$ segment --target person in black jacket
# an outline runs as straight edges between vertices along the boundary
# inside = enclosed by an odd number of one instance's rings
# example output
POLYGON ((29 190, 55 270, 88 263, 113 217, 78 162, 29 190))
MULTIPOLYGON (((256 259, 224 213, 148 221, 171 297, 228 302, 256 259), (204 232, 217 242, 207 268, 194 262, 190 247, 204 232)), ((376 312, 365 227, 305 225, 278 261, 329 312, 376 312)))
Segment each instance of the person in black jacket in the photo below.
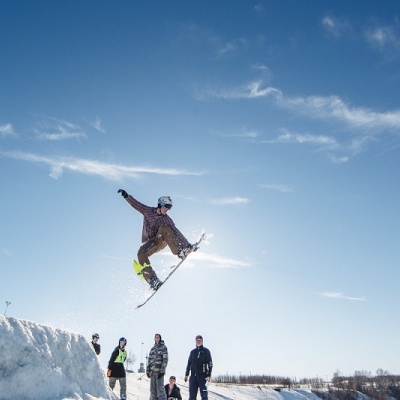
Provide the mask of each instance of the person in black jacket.
POLYGON ((124 365, 127 355, 125 348, 128 341, 122 336, 119 340, 119 344, 114 350, 111 356, 108 364, 108 368, 107 375, 109 378, 109 385, 112 390, 114 389, 117 380, 119 380, 120 386, 120 399, 126 399, 126 374, 125 370, 124 365))
POLYGON ((200 335, 196 335, 196 348, 191 351, 189 357, 184 380, 187 382, 189 375, 189 370, 191 374, 189 381, 189 400, 196 400, 198 390, 200 389, 201 400, 208 400, 207 384, 210 383, 213 364, 211 354, 209 350, 203 346, 203 337, 200 335))
POLYGON ((165 384, 165 391, 167 396, 167 400, 182 400, 182 395, 181 397, 180 389, 176 384, 176 377, 172 375, 169 379, 169 384, 165 384))
POLYGON ((97 355, 99 355, 101 351, 101 347, 99 343, 98 342, 99 338, 100 338, 98 334, 96 333, 92 335, 92 341, 91 343, 97 355))

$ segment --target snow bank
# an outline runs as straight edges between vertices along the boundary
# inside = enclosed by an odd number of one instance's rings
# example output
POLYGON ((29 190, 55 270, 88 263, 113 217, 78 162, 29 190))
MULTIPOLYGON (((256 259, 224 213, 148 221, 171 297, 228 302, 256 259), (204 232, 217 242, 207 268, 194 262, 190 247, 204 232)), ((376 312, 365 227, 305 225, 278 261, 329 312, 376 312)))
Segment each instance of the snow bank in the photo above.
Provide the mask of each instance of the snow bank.
MULTIPOLYGON (((31 322, 9 317, 0 316, 0 400, 117 400, 120 387, 118 382, 113 394, 109 388, 107 379, 90 344, 82 335, 72 333, 31 322)), ((282 390, 278 393, 266 385, 241 385, 210 383, 208 400, 322 400, 308 390, 282 390)), ((147 400, 150 396, 150 381, 143 373, 127 373, 127 400, 147 400)), ((176 383, 180 386, 183 399, 189 397, 188 384, 179 376, 176 383)), ((169 382, 166 376, 165 383, 169 382)))
POLYGON ((101 399, 117 399, 108 386, 105 375, 89 342, 81 335, 72 333, 31 322, 9 317, 0 316, 0 400, 17 399, 21 400, 80 399, 86 400, 101 399))

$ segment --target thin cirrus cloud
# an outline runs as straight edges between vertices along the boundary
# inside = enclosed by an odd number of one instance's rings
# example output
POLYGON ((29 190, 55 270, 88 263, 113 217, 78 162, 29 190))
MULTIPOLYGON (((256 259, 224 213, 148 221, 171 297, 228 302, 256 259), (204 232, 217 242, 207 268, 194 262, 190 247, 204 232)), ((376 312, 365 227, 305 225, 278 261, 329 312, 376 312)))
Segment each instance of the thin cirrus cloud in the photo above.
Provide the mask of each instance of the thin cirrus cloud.
POLYGON ((268 190, 277 191, 283 193, 293 193, 294 191, 294 189, 286 185, 282 184, 277 184, 273 183, 275 184, 261 184, 259 185, 260 187, 268 190))
POLYGON ((231 89, 225 90, 212 89, 208 88, 198 93, 198 99, 204 99, 212 97, 235 100, 236 99, 253 99, 270 97, 274 100, 277 107, 290 110, 313 119, 320 119, 324 120, 331 119, 348 125, 352 127, 363 129, 394 130, 400 129, 400 110, 394 110, 383 112, 378 112, 366 107, 354 107, 344 101, 338 96, 334 95, 330 96, 315 96, 295 97, 285 96, 282 91, 276 88, 268 86, 264 86, 262 81, 255 81, 243 86, 231 89))
POLYGON ((370 45, 379 47, 381 49, 387 48, 391 48, 400 49, 400 36, 396 33, 396 29, 390 26, 381 26, 373 28, 367 30, 365 34, 367 41, 370 45))
POLYGON ((17 136, 16 135, 16 134, 12 125, 13 124, 8 123, 7 124, 1 125, 0 126, 0 138, 3 137, 17 136))
POLYGON ((285 128, 282 133, 278 135, 278 137, 272 141, 278 143, 289 143, 310 144, 314 144, 327 146, 332 147, 336 147, 337 143, 336 139, 330 136, 322 135, 314 135, 306 133, 302 134, 294 132, 291 132, 285 128))
POLYGON ((97 116, 95 120, 91 123, 92 127, 99 131, 99 132, 106 133, 105 129, 103 128, 101 119, 97 116))
POLYGON ((367 300, 363 297, 353 297, 342 294, 344 293, 338 292, 323 292, 318 294, 321 296, 333 299, 341 299, 353 301, 360 301, 364 302, 367 300))
POLYGON ((80 126, 65 120, 61 120, 57 118, 45 116, 42 116, 41 121, 37 124, 38 128, 34 129, 37 139, 41 141, 60 141, 72 139, 83 138, 87 138, 86 133, 82 130, 80 126))
POLYGON ((38 139, 44 141, 59 141, 77 138, 86 138, 86 134, 81 131, 69 131, 62 127, 58 127, 56 130, 50 133, 40 133, 36 131, 38 139))
POLYGON ((216 199, 212 199, 211 202, 212 204, 217 205, 238 205, 245 204, 249 203, 250 200, 247 198, 240 197, 238 196, 234 196, 236 197, 231 197, 216 199))
POLYGON ((231 269, 237 269, 248 268, 252 265, 248 262, 214 254, 208 254, 204 252, 196 252, 191 255, 191 258, 200 261, 208 262, 207 263, 208 266, 231 269))
POLYGON ((50 157, 42 156, 30 153, 20 152, 0 152, 0 156, 40 164, 44 164, 50 167, 50 177, 56 179, 60 178, 65 170, 82 174, 99 176, 107 180, 115 181, 119 181, 124 178, 133 178, 137 179, 141 178, 143 174, 150 174, 169 175, 173 176, 180 175, 202 175, 202 172, 198 172, 188 171, 170 168, 162 168, 142 166, 128 166, 106 163, 95 160, 83 159, 68 157, 50 157))
POLYGON ((338 38, 344 34, 345 32, 350 30, 350 26, 348 22, 342 19, 332 16, 325 16, 322 20, 322 26, 332 35, 337 38, 338 38))
POLYGON ((246 130, 246 131, 238 133, 234 133, 224 134, 220 135, 223 137, 230 138, 228 137, 234 138, 254 139, 260 135, 258 133, 253 130, 246 130))

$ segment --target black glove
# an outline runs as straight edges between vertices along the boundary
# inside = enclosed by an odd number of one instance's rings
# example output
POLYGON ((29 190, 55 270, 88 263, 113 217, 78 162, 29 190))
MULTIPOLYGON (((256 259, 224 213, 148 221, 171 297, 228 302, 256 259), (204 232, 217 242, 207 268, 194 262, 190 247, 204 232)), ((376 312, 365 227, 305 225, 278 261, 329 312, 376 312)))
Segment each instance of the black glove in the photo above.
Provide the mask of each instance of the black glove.
POLYGON ((166 373, 159 373, 158 378, 159 379, 163 378, 165 374, 166 373))
POLYGON ((129 197, 128 196, 128 193, 124 190, 123 189, 119 189, 118 192, 118 193, 122 193, 120 194, 125 198, 129 197))

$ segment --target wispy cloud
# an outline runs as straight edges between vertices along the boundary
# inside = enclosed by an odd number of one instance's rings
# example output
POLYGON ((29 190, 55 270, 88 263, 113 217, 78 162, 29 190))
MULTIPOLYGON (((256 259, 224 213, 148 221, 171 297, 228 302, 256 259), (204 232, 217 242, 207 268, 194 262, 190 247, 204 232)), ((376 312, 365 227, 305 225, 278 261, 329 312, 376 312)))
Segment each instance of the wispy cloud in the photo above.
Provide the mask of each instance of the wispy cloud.
POLYGON ((283 133, 279 134, 273 141, 276 143, 289 143, 310 144, 314 144, 328 146, 332 147, 337 145, 336 139, 332 137, 324 135, 314 135, 306 133, 302 134, 295 132, 291 132, 287 129, 283 129, 283 133))
POLYGON ((100 118, 97 116, 95 120, 91 123, 91 127, 92 126, 97 130, 103 133, 106 133, 102 126, 102 122, 100 118))
POLYGON ((336 292, 323 292, 318 294, 321 295, 319 296, 335 299, 341 299, 353 301, 362 301, 362 302, 366 301, 366 298, 362 297, 353 297, 342 294, 344 293, 336 292))
POLYGON ((219 205, 230 205, 245 204, 249 203, 250 200, 249 199, 237 196, 235 197, 226 198, 216 199, 212 199, 211 202, 212 204, 219 205))
POLYGON ((250 67, 254 70, 258 72, 260 72, 264 75, 272 75, 270 68, 262 64, 258 63, 256 64, 254 64, 250 67))
POLYGON ((398 131, 400 128, 400 110, 395 110, 384 112, 378 112, 366 107, 353 107, 339 97, 334 95, 330 96, 317 96, 295 97, 286 96, 277 88, 264 85, 262 81, 256 81, 243 86, 227 90, 212 89, 208 88, 203 91, 199 98, 211 97, 235 100, 238 99, 249 99, 264 98, 268 97, 274 100, 277 107, 288 109, 312 119, 333 120, 346 124, 354 128, 369 130, 394 130, 398 131))
POLYGON ((220 98, 229 100, 244 99, 258 98, 270 96, 278 97, 282 96, 282 92, 276 88, 270 87, 262 87, 263 85, 262 81, 255 81, 238 87, 225 89, 221 89, 210 87, 205 88, 197 91, 196 96, 198 100, 204 100, 208 98, 220 98))
POLYGON ((8 249, 4 248, 0 248, 0 254, 2 254, 8 256, 8 257, 12 256, 11 252, 8 249))
POLYGON ((346 20, 337 18, 338 17, 330 16, 326 16, 322 19, 321 23, 322 25, 326 30, 328 32, 332 35, 336 37, 339 37, 344 34, 344 33, 350 29, 350 25, 349 24, 346 20))
POLYGON ((170 168, 162 168, 147 166, 127 166, 114 164, 110 164, 95 160, 81 159, 70 157, 50 157, 42 156, 30 153, 18 152, 4 152, 0 151, 0 156, 8 157, 14 159, 40 164, 44 164, 50 166, 50 177, 56 179, 60 178, 65 170, 82 174, 99 176, 105 179, 115 181, 119 181, 125 178, 133 178, 137 179, 141 178, 143 174, 152 174, 176 176, 177 175, 202 175, 202 172, 194 172, 170 168))
POLYGON ((287 98, 281 99, 280 104, 281 106, 293 109, 293 110, 304 114, 311 118, 326 119, 333 119, 345 123, 354 128, 371 129, 385 129, 396 130, 400 129, 400 110, 384 112, 378 112, 365 107, 352 107, 337 96, 330 96, 326 97, 318 96, 311 96, 307 97, 287 98))
POLYGON ((0 138, 3 137, 16 136, 16 134, 13 127, 10 123, 6 123, 8 124, 0 125, 0 138))
POLYGON ((244 48, 248 46, 248 43, 246 39, 242 38, 237 38, 239 39, 233 39, 232 41, 223 43, 220 46, 218 50, 218 54, 219 56, 223 56, 232 53, 234 53, 240 49, 244 48))
POLYGON ((375 27, 367 30, 365 35, 368 43, 374 47, 377 47, 382 50, 386 48, 396 49, 400 49, 400 37, 398 33, 394 27, 390 26, 381 26, 379 27, 375 27))
POLYGON ((238 260, 231 258, 215 254, 208 254, 204 252, 194 252, 190 257, 191 259, 196 260, 207 262, 207 265, 214 267, 235 269, 248 268, 252 266, 249 262, 238 260))
POLYGON ((57 141, 80 138, 86 138, 86 135, 82 128, 75 124, 68 121, 58 119, 53 117, 43 116, 41 121, 38 124, 38 128, 34 129, 38 139, 44 141, 57 141))
POLYGON ((258 137, 259 135, 256 131, 252 130, 244 130, 246 131, 236 133, 222 134, 223 137, 233 137, 240 138, 253 139, 258 137))
POLYGON ((341 156, 331 155, 329 158, 332 163, 335 164, 342 164, 347 163, 350 159, 350 157, 348 156, 341 156))
POLYGON ((254 11, 258 13, 263 14, 265 13, 265 9, 264 4, 260 2, 260 3, 255 4, 253 8, 254 11))
POLYGON ((259 186, 262 188, 270 190, 277 191, 283 193, 293 193, 294 191, 294 189, 289 186, 282 184, 277 184, 273 183, 275 184, 260 184, 259 186))

